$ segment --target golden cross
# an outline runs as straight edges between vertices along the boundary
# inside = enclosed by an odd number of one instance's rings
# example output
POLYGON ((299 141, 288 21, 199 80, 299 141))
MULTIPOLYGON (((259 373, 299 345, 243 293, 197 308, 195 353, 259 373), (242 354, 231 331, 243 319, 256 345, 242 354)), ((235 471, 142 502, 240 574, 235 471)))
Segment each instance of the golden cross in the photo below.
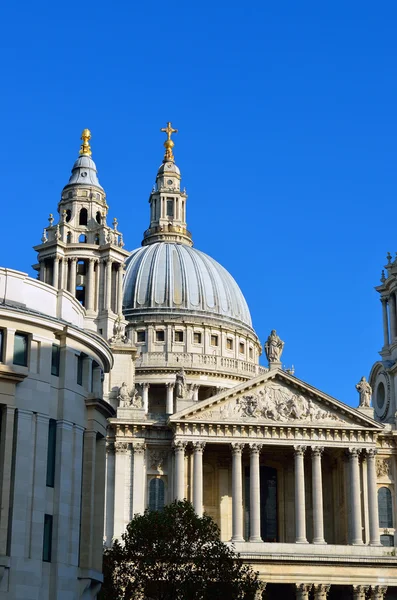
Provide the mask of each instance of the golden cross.
POLYGON ((172 124, 171 122, 167 122, 167 127, 161 129, 161 132, 165 132, 167 135, 167 139, 171 141, 171 137, 172 133, 178 133, 178 129, 174 129, 172 128, 172 124))

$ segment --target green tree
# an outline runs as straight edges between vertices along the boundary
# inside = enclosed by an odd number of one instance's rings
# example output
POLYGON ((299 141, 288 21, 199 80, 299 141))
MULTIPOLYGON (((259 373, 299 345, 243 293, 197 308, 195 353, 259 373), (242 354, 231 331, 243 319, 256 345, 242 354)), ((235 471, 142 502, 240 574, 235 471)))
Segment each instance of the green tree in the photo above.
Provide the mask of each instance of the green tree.
POLYGON ((104 557, 104 582, 101 594, 102 600, 139 600, 143 599, 164 600, 218 600, 222 598, 229 600, 252 600, 260 586, 257 574, 247 565, 243 565, 240 557, 232 548, 220 541, 219 528, 209 515, 198 517, 189 501, 180 501, 168 505, 161 511, 146 510, 143 515, 138 515, 128 524, 126 532, 122 536, 122 543, 116 541, 111 549, 106 549, 104 557))

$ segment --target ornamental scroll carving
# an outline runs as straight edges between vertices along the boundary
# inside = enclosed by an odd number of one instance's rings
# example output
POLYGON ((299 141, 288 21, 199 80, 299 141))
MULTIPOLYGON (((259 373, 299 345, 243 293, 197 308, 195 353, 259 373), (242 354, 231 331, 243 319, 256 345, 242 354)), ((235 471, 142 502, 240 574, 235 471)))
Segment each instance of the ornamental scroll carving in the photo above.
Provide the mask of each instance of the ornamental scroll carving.
POLYGON ((391 476, 391 462, 389 458, 383 459, 384 458, 379 458, 376 462, 376 470, 377 476, 378 478, 389 477, 391 476))
MULTIPOLYGON (((315 401, 278 384, 270 384, 255 393, 241 397, 236 400, 231 400, 217 411, 211 410, 211 418, 219 418, 223 420, 260 420, 282 422, 304 421, 313 423, 327 421, 333 421, 342 422, 342 419, 338 417, 335 413, 324 409, 315 401)), ((209 413, 203 413, 201 418, 205 419, 209 418, 209 413)))

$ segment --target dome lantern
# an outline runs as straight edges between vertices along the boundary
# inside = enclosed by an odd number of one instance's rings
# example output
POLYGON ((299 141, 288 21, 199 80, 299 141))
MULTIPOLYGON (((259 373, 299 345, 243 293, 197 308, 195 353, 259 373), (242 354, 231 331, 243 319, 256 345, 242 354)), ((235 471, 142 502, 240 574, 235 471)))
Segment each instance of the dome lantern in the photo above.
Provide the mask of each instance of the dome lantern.
POLYGON ((143 246, 162 241, 173 242, 193 246, 190 232, 187 230, 186 217, 186 208, 187 194, 180 189, 181 176, 179 168, 175 163, 173 152, 174 143, 170 136, 179 131, 173 128, 169 121, 166 128, 160 130, 168 135, 164 143, 165 151, 163 161, 158 170, 156 178, 156 183, 149 198, 150 210, 150 226, 144 233, 143 246))

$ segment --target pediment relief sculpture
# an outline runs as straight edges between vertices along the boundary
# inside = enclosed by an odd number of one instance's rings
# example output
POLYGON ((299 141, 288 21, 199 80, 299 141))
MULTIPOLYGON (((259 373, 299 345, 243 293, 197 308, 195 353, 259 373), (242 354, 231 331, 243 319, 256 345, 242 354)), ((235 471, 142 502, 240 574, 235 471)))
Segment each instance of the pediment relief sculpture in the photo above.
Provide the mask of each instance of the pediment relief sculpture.
POLYGON ((329 422, 340 423, 346 422, 346 419, 341 418, 337 413, 320 405, 320 403, 298 392, 280 384, 271 382, 257 391, 242 396, 235 399, 229 400, 219 407, 213 407, 209 410, 205 410, 201 413, 196 414, 190 418, 203 420, 246 421, 265 421, 286 423, 303 422, 316 424, 329 422))

